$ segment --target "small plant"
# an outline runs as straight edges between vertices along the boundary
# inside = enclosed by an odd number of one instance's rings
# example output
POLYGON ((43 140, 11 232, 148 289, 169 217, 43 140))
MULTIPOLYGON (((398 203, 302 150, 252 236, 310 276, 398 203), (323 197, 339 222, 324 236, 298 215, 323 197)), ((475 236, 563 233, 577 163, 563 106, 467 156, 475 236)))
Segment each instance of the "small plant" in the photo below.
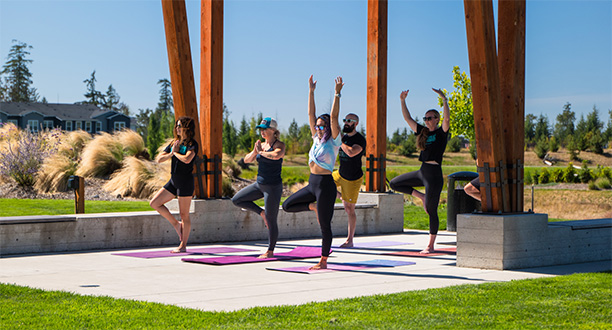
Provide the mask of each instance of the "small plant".
POLYGON ((461 148, 462 140, 460 137, 456 136, 453 136, 448 142, 446 149, 446 151, 453 152, 459 152, 461 148))
POLYGON ((594 178, 592 172, 587 166, 587 162, 585 161, 583 161, 582 167, 578 173, 578 178, 582 183, 586 183, 590 181, 594 178))
POLYGON ((611 189, 612 187, 611 181, 607 178, 601 177, 597 179, 594 182, 596 186, 601 189, 611 189))
POLYGON ((551 182, 563 182, 563 170, 564 169, 556 167, 558 168, 553 168, 550 172, 550 178, 551 182))
POLYGON ((565 169, 564 169, 562 177, 562 181, 566 183, 572 183, 576 182, 576 179, 577 175, 574 167, 572 162, 571 161, 565 169))
POLYGON ((550 182, 550 173, 547 168, 543 168, 538 177, 538 183, 541 184, 545 184, 550 182))
POLYGON ((599 186, 598 188, 595 182, 595 181, 592 180, 588 182, 588 189, 591 190, 599 190, 599 186))
POLYGON ((4 150, 0 155, 0 175, 12 178, 18 185, 23 186, 30 187, 35 184, 35 176, 42 164, 45 158, 54 153, 57 149, 59 131, 55 130, 47 132, 33 133, 28 130, 20 130, 13 125, 7 131, 2 133, 0 139, 6 143, 4 150))
POLYGON ((536 144, 534 151, 539 159, 544 159, 548 151, 549 148, 547 140, 545 137, 542 137, 536 144))

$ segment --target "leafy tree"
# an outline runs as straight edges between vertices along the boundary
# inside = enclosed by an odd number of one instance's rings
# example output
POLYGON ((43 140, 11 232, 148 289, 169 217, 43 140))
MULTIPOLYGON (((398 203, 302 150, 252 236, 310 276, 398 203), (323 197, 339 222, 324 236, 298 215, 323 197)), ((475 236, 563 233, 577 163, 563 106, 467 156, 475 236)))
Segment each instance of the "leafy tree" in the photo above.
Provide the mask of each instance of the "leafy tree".
POLYGON ((562 114, 557 115, 556 122, 554 129, 553 134, 557 142, 561 144, 564 148, 568 142, 566 138, 574 134, 574 129, 575 113, 571 109, 571 103, 568 102, 564 105, 562 114))
POLYGON ((536 124, 535 123, 537 119, 536 115, 531 114, 527 114, 525 118, 525 123, 524 127, 525 133, 525 140, 526 146, 532 146, 535 142, 536 132, 535 128, 536 124))
POLYGON ((0 89, 0 97, 4 100, 11 102, 38 102, 39 97, 35 88, 31 87, 32 83, 31 79, 32 75, 27 66, 34 61, 26 57, 31 54, 28 50, 33 47, 17 40, 11 40, 14 44, 11 48, 8 55, 7 62, 3 65, 3 69, 0 73, 6 75, 5 82, 0 89))
POLYGON ((96 106, 100 106, 103 102, 104 97, 102 93, 96 89, 95 85, 97 80, 96 81, 95 75, 96 71, 94 70, 91 74, 90 78, 83 81, 86 85, 87 91, 84 95, 86 100, 80 103, 87 104, 92 104, 96 106))
MULTIPOLYGON (((470 79, 465 72, 461 73, 459 67, 455 66, 453 69, 453 87, 456 89, 450 93, 450 97, 445 89, 443 91, 447 97, 450 110, 450 130, 452 136, 465 136, 469 141, 473 139, 475 135, 474 128, 474 123, 472 99, 471 83, 470 79)), ((443 102, 439 98, 439 105, 443 107, 443 102)))

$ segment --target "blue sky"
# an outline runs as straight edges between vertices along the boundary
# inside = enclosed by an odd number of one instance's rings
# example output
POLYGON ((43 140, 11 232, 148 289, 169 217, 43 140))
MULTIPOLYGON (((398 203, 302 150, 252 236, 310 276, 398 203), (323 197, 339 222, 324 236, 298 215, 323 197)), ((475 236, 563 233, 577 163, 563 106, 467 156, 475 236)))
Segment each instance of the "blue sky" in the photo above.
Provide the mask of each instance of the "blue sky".
MULTIPOLYGON (((299 124, 307 122, 308 77, 311 73, 318 81, 316 99, 318 111, 329 110, 335 76, 342 75, 345 82, 341 106, 341 115, 351 112, 359 114, 365 124, 366 85, 367 5, 366 0, 306 1, 266 1, 226 0, 224 23, 224 100, 231 113, 231 118, 237 125, 244 114, 248 117, 260 113, 277 118, 283 131, 294 117, 299 124)), ((158 99, 158 80, 169 76, 161 0, 103 1, 88 0, 62 1, 0 0, 0 54, 3 65, 14 38, 31 45, 33 85, 50 102, 71 103, 84 100, 85 80, 96 69, 97 89, 104 92, 111 83, 132 112, 156 106, 158 99)), ((570 102, 578 118, 589 113, 595 104, 603 121, 608 121, 608 110, 612 108, 612 1, 568 1, 529 0, 526 13, 526 113, 547 115, 552 125, 566 102, 570 102)), ((399 92, 410 89, 407 104, 414 116, 421 117, 428 108, 438 108, 436 97, 430 87, 452 89, 452 67, 457 66, 469 73, 463 2, 459 0, 391 0, 389 4, 388 33, 388 95, 387 102, 388 132, 407 126, 400 113, 399 92)), ((187 0, 187 8, 196 84, 199 92, 199 57, 200 1, 187 0)))

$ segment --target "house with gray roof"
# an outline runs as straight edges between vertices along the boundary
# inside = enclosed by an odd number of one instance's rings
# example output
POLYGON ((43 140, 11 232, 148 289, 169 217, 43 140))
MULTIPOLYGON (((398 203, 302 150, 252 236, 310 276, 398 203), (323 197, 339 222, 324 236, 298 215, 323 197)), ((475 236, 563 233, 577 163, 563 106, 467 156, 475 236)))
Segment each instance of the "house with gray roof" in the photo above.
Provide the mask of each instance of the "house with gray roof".
POLYGON ((64 104, 42 103, 0 102, 0 123, 13 123, 18 127, 24 129, 28 128, 33 132, 37 132, 42 129, 48 129, 59 128, 66 131, 82 130, 93 134, 101 132, 106 132, 111 133, 126 128, 131 128, 131 122, 132 118, 116 111, 99 109, 96 105, 86 104, 64 104))

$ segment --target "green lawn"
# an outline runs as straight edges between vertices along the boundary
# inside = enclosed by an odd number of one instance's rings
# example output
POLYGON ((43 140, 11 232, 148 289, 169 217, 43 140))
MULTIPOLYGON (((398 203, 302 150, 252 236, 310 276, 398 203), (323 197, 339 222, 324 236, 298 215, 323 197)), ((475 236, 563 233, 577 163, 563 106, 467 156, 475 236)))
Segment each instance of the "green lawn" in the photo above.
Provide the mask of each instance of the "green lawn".
MULTIPOLYGON (((20 199, 0 199, 0 217, 34 215, 51 215, 74 214, 74 200, 68 200, 20 199)), ((129 212, 134 211, 153 211, 148 201, 121 201, 117 202, 111 201, 85 201, 85 213, 129 212)))
POLYGON ((591 273, 526 280, 468 285, 338 300, 294 306, 258 307, 232 312, 205 312, 166 305, 92 296, 81 296, 65 292, 39 290, 0 283, 0 329, 7 329, 324 329, 541 329, 612 329, 612 273, 591 273))

